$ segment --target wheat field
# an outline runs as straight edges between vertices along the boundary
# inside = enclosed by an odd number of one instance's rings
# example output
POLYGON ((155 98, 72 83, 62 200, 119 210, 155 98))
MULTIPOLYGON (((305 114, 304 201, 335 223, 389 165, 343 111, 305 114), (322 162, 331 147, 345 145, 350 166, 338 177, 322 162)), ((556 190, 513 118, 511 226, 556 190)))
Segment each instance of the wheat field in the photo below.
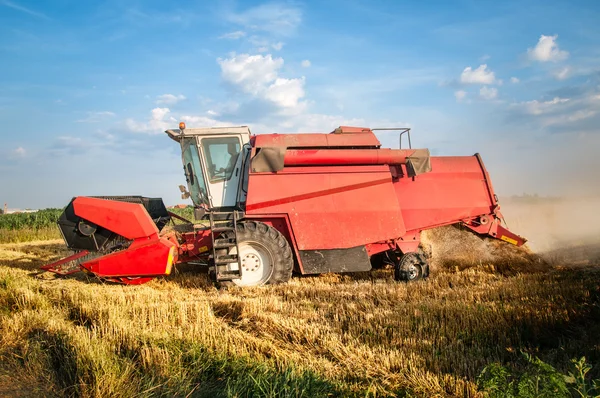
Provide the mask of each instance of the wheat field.
POLYGON ((393 281, 391 269, 348 275, 295 276, 288 284, 269 287, 217 290, 204 274, 191 267, 177 269, 175 274, 137 287, 103 283, 82 273, 62 278, 38 273, 39 266, 65 254, 63 240, 0 244, 0 396, 130 397, 253 396, 476 397, 485 395, 477 383, 477 376, 488 363, 519 363, 519 350, 529 351, 562 370, 572 358, 584 355, 595 366, 590 374, 597 376, 600 353, 600 269, 592 263, 575 267, 559 267, 521 250, 510 250, 503 242, 490 242, 452 227, 433 230, 426 237, 433 250, 433 275, 427 280, 407 284, 393 281))

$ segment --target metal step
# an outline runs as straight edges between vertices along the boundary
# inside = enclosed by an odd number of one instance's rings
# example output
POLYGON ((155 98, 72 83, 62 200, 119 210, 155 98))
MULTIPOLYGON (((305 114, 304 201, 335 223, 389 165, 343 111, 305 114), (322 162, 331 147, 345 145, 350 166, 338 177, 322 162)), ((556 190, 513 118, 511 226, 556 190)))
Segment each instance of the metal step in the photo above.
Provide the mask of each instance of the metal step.
POLYGON ((222 226, 218 227, 216 226, 212 228, 213 233, 214 232, 219 232, 234 231, 235 229, 235 227, 233 226, 222 226))
POLYGON ((214 271, 214 277, 216 281, 229 281, 241 278, 241 267, 235 270, 228 270, 227 265, 234 263, 239 263, 239 258, 237 254, 222 254, 217 252, 225 248, 227 253, 235 246, 237 249, 236 253, 240 251, 237 244, 237 223, 240 213, 236 211, 224 212, 226 211, 214 211, 209 213, 210 226, 211 230, 212 250, 212 254, 211 258, 214 271), (216 237, 222 232, 231 232, 228 237, 216 237))
POLYGON ((215 239, 214 246, 215 249, 219 249, 235 247, 237 246, 235 242, 230 239, 215 239))
POLYGON ((222 264, 226 264, 237 263, 238 261, 238 256, 236 255, 219 255, 215 260, 215 264, 219 265, 222 264))
POLYGON ((222 271, 218 273, 216 277, 217 281, 229 281, 233 280, 238 279, 240 278, 240 274, 236 271, 222 271))

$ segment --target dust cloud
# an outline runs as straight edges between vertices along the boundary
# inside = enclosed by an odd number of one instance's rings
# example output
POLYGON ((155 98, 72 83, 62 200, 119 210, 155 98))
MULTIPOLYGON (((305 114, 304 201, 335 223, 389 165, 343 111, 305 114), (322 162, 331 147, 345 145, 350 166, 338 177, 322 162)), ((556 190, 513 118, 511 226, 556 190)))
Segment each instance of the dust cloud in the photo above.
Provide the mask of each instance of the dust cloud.
POLYGON ((543 197, 524 196, 500 199, 501 210, 508 226, 511 231, 524 237, 529 241, 525 244, 535 253, 554 263, 573 263, 577 264, 600 263, 600 197, 551 198, 543 197))
POLYGON ((510 274, 517 272, 543 272, 554 266, 580 266, 600 264, 600 215, 595 210, 600 206, 600 198, 596 197, 591 198, 559 199, 525 196, 521 197, 500 198, 501 211, 508 227, 511 231, 527 239, 526 246, 518 247, 499 240, 477 234, 459 224, 426 230, 422 235, 423 248, 430 254, 431 268, 460 269, 474 268, 481 269, 489 268, 495 272, 510 274))

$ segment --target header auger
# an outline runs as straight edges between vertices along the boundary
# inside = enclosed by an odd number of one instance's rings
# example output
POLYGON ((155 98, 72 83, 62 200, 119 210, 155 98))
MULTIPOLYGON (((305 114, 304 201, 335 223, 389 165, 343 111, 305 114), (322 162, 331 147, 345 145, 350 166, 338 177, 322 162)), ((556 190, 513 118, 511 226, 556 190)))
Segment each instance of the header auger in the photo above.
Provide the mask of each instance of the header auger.
POLYGON ((214 281, 246 286, 283 283, 289 280, 294 272, 301 274, 342 273, 368 271, 384 262, 394 265, 394 279, 409 281, 425 278, 429 275, 428 261, 420 249, 420 235, 423 230, 451 224, 461 223, 476 233, 520 246, 526 241, 503 226, 500 207, 481 156, 430 156, 428 149, 384 149, 370 128, 341 126, 330 133, 252 135, 248 127, 186 128, 182 122, 178 129, 167 130, 165 134, 180 144, 187 187, 180 186, 184 198, 191 198, 196 222, 189 222, 182 228, 164 228, 176 215, 167 211, 161 199, 136 196, 74 197, 58 222, 66 244, 75 254, 41 268, 64 275, 84 269, 102 279, 128 284, 143 284, 155 277, 170 274, 173 266, 182 263, 207 263, 214 281))

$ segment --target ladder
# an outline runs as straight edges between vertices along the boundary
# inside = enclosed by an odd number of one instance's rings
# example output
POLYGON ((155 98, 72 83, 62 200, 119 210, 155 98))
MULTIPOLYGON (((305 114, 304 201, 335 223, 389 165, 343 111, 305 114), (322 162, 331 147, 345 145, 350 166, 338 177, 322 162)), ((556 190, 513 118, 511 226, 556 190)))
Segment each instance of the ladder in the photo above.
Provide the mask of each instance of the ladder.
POLYGON ((234 210, 232 211, 210 211, 209 216, 211 232, 212 248, 212 260, 214 272, 214 278, 216 282, 229 281, 242 277, 242 268, 239 259, 239 249, 237 235, 237 225, 240 215, 238 211, 234 210), (235 254, 230 254, 229 250, 234 247, 236 248, 235 254), (237 264, 237 269, 230 269, 230 264, 237 264), (227 233, 228 237, 223 237, 221 233, 227 233))

